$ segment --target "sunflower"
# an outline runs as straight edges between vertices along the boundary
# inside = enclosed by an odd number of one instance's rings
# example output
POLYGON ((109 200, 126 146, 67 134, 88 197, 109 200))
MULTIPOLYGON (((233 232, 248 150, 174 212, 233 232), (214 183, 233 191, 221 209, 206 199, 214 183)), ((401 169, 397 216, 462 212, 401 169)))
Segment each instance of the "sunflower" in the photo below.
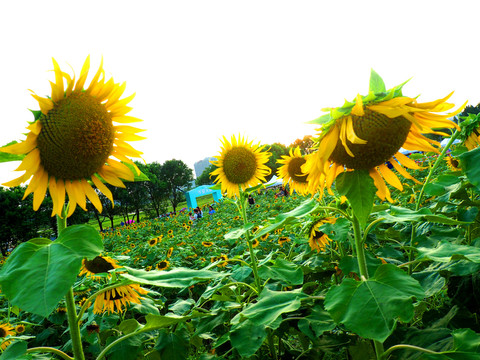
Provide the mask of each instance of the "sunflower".
POLYGON ((202 241, 202 245, 205 247, 211 247, 213 244, 213 242, 207 241, 202 241))
POLYGON ((322 226, 327 223, 333 224, 336 222, 336 218, 324 218, 314 221, 310 227, 309 234, 309 244, 311 249, 319 252, 325 249, 326 246, 331 240, 326 234, 319 229, 322 226))
POLYGON ((66 194, 69 199, 68 217, 74 212, 77 204, 86 211, 86 196, 98 211, 102 212, 102 204, 96 191, 92 188, 91 183, 113 203, 112 193, 103 182, 119 187, 125 187, 122 180, 134 181, 134 174, 123 162, 133 165, 138 175, 140 171, 128 156, 139 158, 142 154, 125 141, 140 140, 144 138, 136 134, 142 130, 124 124, 142 121, 126 114, 132 109, 127 105, 135 95, 120 99, 127 85, 114 83, 113 79, 106 81, 102 61, 88 88, 83 88, 91 65, 88 56, 77 81, 62 70, 53 58, 55 82, 51 84, 52 91, 51 96, 43 98, 33 93, 33 97, 39 102, 40 111, 34 112, 35 120, 26 128, 30 131, 24 141, 1 148, 3 152, 25 156, 17 171, 26 171, 23 175, 2 185, 10 187, 18 186, 31 178, 23 198, 33 192, 33 209, 37 210, 43 201, 48 188, 53 202, 52 214, 61 216, 66 194))
POLYGON ((172 235, 173 234, 173 230, 171 229, 169 230, 168 231, 168 235, 172 235))
POLYGON ((459 160, 449 155, 445 157, 445 160, 449 168, 453 171, 460 171, 462 170, 459 160))
POLYGON ((254 248, 256 248, 259 244, 259 243, 258 239, 254 239, 252 242, 253 249, 254 248))
POLYGON ((438 153, 439 143, 422 135, 427 133, 446 135, 432 129, 447 128, 459 128, 454 122, 448 119, 461 111, 464 106, 451 113, 444 113, 455 105, 446 102, 452 93, 444 98, 429 103, 418 103, 416 98, 402 96, 403 84, 387 91, 380 77, 372 70, 369 95, 365 96, 358 95, 353 102, 346 102, 342 107, 325 110, 330 112, 311 122, 321 124, 320 132, 315 140, 315 152, 306 156, 306 163, 301 167, 302 173, 307 174, 308 192, 315 193, 318 189, 322 192, 326 185, 328 190, 337 176, 346 170, 367 170, 372 178, 377 189, 376 195, 383 200, 387 199, 392 202, 390 193, 384 181, 398 189, 403 190, 402 183, 385 162, 389 162, 403 177, 418 182, 403 168, 420 169, 417 164, 399 151, 401 147, 408 150, 418 150, 438 153))
POLYGON ((304 156, 302 155, 299 147, 294 148, 296 149, 291 148, 288 156, 283 155, 281 159, 276 162, 283 165, 277 169, 277 176, 283 180, 283 186, 290 185, 290 195, 295 191, 301 195, 305 195, 308 191, 307 175, 302 172, 301 168, 306 161, 304 156))
POLYGON ((0 341, 2 341, 0 345, 0 349, 4 350, 9 346, 11 342, 10 340, 4 341, 2 340, 6 337, 10 335, 10 336, 14 336, 15 334, 13 326, 12 326, 8 323, 2 323, 4 324, 0 324, 0 341))
POLYGON ((93 279, 98 279, 102 277, 96 274, 101 274, 108 273, 109 271, 119 267, 114 259, 104 256, 98 256, 91 260, 84 259, 82 262, 82 266, 80 270, 79 276, 85 274, 93 279))
POLYGON ((263 235, 259 238, 264 241, 265 240, 269 237, 269 235, 271 234, 267 233, 263 235))
POLYGON ((23 334, 21 333, 25 332, 25 326, 23 324, 19 324, 15 326, 15 332, 18 334, 23 334))
POLYGON ((169 266, 170 262, 166 260, 163 260, 156 265, 156 269, 162 271, 162 270, 166 270, 169 266))
POLYGON ((283 236, 278 239, 278 244, 281 246, 283 246, 284 243, 292 241, 291 240, 291 239, 287 237, 283 236))
POLYGON ((151 239, 148 241, 148 245, 151 247, 154 247, 157 243, 158 242, 158 238, 153 238, 155 239, 151 239))
POLYGON ((112 313, 117 312, 123 312, 128 304, 133 303, 141 304, 139 300, 143 298, 139 295, 144 295, 149 292, 145 289, 141 288, 138 284, 131 284, 129 285, 119 286, 119 287, 106 291, 98 295, 95 300, 94 307, 94 313, 99 314, 103 313, 107 311, 112 313))
POLYGON ((235 196, 239 196, 240 191, 266 181, 265 177, 271 172, 270 168, 265 165, 269 159, 271 154, 267 151, 262 151, 265 146, 256 145, 240 136, 238 140, 235 136, 231 136, 231 143, 224 136, 222 143, 222 150, 216 161, 210 161, 218 168, 211 173, 212 176, 216 176, 214 182, 221 184, 221 191, 231 198, 235 196))
POLYGON ((173 247, 170 247, 167 252, 167 258, 170 258, 173 252, 173 247))

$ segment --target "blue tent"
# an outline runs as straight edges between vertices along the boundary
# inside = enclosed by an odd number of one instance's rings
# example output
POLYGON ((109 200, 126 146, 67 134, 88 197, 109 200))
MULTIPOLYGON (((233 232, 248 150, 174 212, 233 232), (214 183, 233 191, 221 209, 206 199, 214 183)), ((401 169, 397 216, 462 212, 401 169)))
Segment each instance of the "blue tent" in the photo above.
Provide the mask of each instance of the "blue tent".
POLYGON ((185 193, 186 198, 187 202, 187 207, 191 208, 195 208, 197 207, 197 203, 196 199, 199 197, 206 195, 212 194, 213 196, 213 200, 215 201, 219 201, 222 197, 221 191, 219 190, 215 190, 209 189, 213 186, 211 185, 203 185, 196 188, 185 193))

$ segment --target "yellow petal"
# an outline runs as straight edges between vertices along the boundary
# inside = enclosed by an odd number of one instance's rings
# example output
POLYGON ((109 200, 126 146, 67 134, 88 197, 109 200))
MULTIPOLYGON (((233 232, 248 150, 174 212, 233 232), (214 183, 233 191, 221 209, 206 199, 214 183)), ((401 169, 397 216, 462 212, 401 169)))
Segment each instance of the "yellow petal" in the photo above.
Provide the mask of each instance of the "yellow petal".
POLYGON ((346 130, 347 137, 350 142, 354 144, 365 144, 368 142, 367 141, 360 138, 356 135, 353 126, 353 121, 352 117, 349 116, 347 119, 346 130))
POLYGON ((389 161, 392 165, 401 175, 407 179, 413 180, 415 183, 420 184, 421 184, 421 182, 417 180, 404 169, 394 158, 391 158, 389 161))
POLYGON ((107 163, 115 172, 119 177, 125 180, 132 181, 134 180, 134 175, 130 169, 125 165, 120 162, 117 161, 109 158, 108 160, 107 158, 107 163))
POLYGON ((36 190, 44 173, 44 168, 40 165, 37 171, 33 176, 26 190, 22 199, 22 200, 26 198, 29 194, 36 190))
POLYGON ((35 94, 32 94, 32 98, 33 96, 39 103, 40 108, 42 113, 45 115, 47 115, 50 110, 52 109, 54 104, 53 104, 52 100, 47 98, 43 98, 35 94))
POLYGON ((420 166, 413 160, 409 158, 403 154, 399 152, 398 152, 394 155, 397 160, 404 166, 411 169, 420 169, 420 166))
POLYGON ((86 93, 90 93, 90 92, 93 87, 98 81, 99 78, 102 73, 103 75, 103 58, 102 56, 101 62, 99 68, 93 78, 90 84, 90 85, 86 91, 86 93))
POLYGON ((41 177, 39 178, 38 185, 34 192, 33 203, 33 210, 37 211, 41 204, 45 198, 46 193, 48 185, 48 172, 44 171, 41 177))
POLYGON ((364 116, 363 102, 360 94, 357 94, 356 101, 355 105, 354 106, 351 111, 351 114, 359 116, 364 116))
POLYGON ((347 119, 343 119, 341 126, 340 133, 340 139, 345 150, 349 156, 354 157, 356 157, 355 156, 351 150, 349 148, 347 142, 347 119))
POLYGON ((392 186, 396 188, 401 191, 403 191, 403 186, 397 176, 384 164, 383 164, 379 166, 378 165, 378 169, 385 180, 392 186))
POLYGON ((97 194, 94 190, 88 183, 85 179, 81 179, 81 183, 84 192, 88 198, 98 211, 100 213, 101 213, 103 208, 100 200, 97 194))
POLYGON ((56 59, 52 58, 54 68, 55 76, 55 84, 52 84, 52 98, 53 102, 57 102, 64 97, 64 90, 63 77, 62 72, 58 64, 55 60, 56 59))
POLYGON ((120 116, 118 117, 114 117, 113 116, 112 121, 120 123, 129 123, 140 122, 144 120, 135 117, 129 116, 120 116))
POLYGON ((106 166, 103 166, 98 172, 99 175, 108 183, 114 186, 119 187, 125 188, 125 186, 122 181, 118 178, 116 174, 106 166))
MULTIPOLYGON (((76 84, 75 83, 75 87, 74 91, 77 92, 82 91, 89 71, 90 65, 90 56, 87 56, 87 57, 82 67, 81 73, 79 78, 76 84)), ((75 208, 76 205, 74 205, 74 209, 75 208)), ((69 211, 70 213, 70 209, 69 207, 69 211)), ((74 210, 71 212, 73 213, 74 210)))
POLYGON ((112 205, 112 207, 114 206, 114 202, 112 193, 108 188, 108 187, 104 185, 100 179, 97 176, 93 175, 92 175, 91 179, 97 188, 99 190, 111 201, 112 205))

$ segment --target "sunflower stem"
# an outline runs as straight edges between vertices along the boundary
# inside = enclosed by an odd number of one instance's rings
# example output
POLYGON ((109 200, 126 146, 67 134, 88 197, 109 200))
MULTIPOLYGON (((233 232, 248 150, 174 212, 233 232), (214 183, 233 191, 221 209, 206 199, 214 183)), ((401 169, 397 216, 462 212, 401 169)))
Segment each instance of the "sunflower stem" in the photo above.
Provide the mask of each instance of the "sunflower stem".
POLYGON ((40 352, 44 353, 48 352, 49 353, 53 353, 59 356, 64 359, 69 360, 73 360, 75 359, 71 357, 65 353, 58 349, 49 347, 37 347, 33 348, 27 349, 27 354, 29 353, 40 352))
MULTIPOLYGON (((254 252, 253 244, 250 237, 248 230, 245 234, 250 253, 251 263, 255 281, 255 284, 259 294, 262 289, 262 287, 258 273, 257 261, 256 256, 254 252)), ((247 216, 246 205, 248 200, 245 192, 240 192, 239 206, 239 210, 241 215, 243 219, 244 225, 247 225, 248 221, 247 216)))
MULTIPOLYGON (((85 358, 83 350, 79 326, 78 319, 76 311, 73 290, 71 287, 65 296, 66 305, 67 309, 67 316, 72 344, 73 355, 75 360, 84 360, 85 358)), ((67 227, 66 216, 66 210, 65 205, 62 210, 62 216, 57 216, 57 229, 58 235, 67 227)))
MULTIPOLYGON (((360 223, 354 212, 353 211, 352 221, 354 233, 355 246, 360 275, 363 282, 369 278, 367 265, 365 253, 364 248, 364 238, 362 234, 360 223)), ((384 351, 383 343, 378 341, 374 340, 374 346, 376 354, 377 359, 380 359, 384 351)))

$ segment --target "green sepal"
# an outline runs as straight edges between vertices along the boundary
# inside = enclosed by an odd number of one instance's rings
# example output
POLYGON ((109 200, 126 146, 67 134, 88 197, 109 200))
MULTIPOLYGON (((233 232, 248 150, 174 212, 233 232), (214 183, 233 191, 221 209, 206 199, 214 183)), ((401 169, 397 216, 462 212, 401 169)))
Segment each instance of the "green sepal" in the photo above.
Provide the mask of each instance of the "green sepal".
POLYGON ((39 110, 33 110, 29 109, 32 113, 34 117, 34 122, 40 119, 42 115, 42 112, 39 110))
POLYGON ((369 91, 376 93, 381 93, 386 92, 386 88, 385 84, 383 80, 378 73, 371 69, 370 79, 369 86, 369 91))
POLYGON ((327 114, 325 114, 313 120, 308 121, 307 124, 318 124, 320 125, 328 123, 332 121, 333 119, 329 113, 327 114))
POLYGON ((141 181, 150 181, 147 175, 146 175, 139 170, 140 172, 138 175, 137 170, 132 164, 125 162, 122 161, 122 165, 123 164, 129 168, 130 170, 134 175, 134 182, 141 181))

